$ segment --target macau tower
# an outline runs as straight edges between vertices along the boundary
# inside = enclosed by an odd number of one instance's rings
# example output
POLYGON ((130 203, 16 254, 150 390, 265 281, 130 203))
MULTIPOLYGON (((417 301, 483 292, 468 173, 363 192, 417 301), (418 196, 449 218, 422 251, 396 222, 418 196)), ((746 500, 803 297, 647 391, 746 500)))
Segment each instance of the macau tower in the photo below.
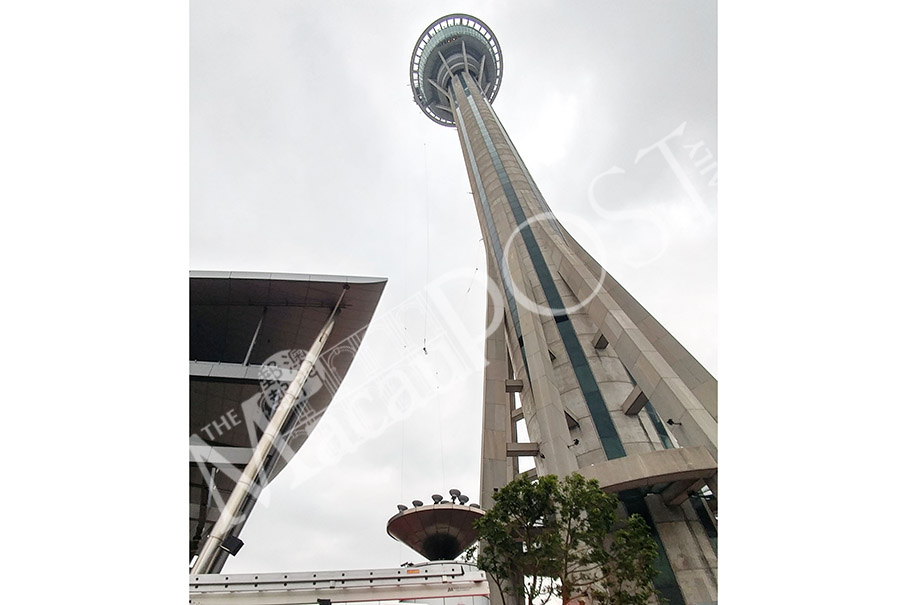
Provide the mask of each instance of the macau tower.
MULTIPOLYGON (((493 327, 486 338, 480 503, 485 509, 493 505, 493 492, 519 475, 518 457, 534 457, 535 467, 529 474, 564 476, 577 471, 619 497, 626 512, 640 514, 649 524, 660 551, 656 586, 669 603, 690 605, 717 602, 717 380, 572 238, 552 213, 491 104, 499 94, 503 71, 502 47, 488 26, 474 17, 456 13, 434 21, 419 37, 411 57, 410 80, 415 102, 430 120, 457 130, 486 249, 488 272, 487 324, 493 327), (517 442, 516 423, 524 418, 530 441, 517 442)), ((492 590, 492 599, 500 603, 501 596, 492 590)))

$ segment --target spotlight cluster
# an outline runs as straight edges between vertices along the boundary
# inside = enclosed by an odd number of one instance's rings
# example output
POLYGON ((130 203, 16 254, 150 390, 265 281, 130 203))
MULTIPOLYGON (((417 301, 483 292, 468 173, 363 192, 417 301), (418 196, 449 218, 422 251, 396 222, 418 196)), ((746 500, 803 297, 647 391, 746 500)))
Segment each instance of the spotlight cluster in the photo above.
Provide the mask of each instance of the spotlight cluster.
MULTIPOLYGON (((459 489, 454 488, 449 490, 450 500, 445 500, 443 496, 439 494, 433 494, 431 497, 433 502, 432 505, 447 504, 452 504, 466 506, 469 501, 469 497, 461 493, 459 489)), ((413 500, 412 504, 414 508, 425 506, 422 500, 413 500)), ((397 508, 400 513, 410 508, 405 505, 398 503, 397 508)), ((475 508, 480 508, 477 503, 473 503, 468 506, 475 508)))

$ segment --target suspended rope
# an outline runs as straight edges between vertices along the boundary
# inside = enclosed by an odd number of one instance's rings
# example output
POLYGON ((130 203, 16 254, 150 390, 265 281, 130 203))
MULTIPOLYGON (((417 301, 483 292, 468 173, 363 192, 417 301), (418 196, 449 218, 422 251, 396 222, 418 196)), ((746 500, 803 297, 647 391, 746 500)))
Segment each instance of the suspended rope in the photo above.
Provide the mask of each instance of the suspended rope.
POLYGON ((441 473, 442 485, 447 485, 444 460, 444 454, 445 448, 444 448, 442 415, 441 410, 441 397, 436 395, 437 405, 437 415, 438 437, 438 447, 440 459, 441 473))
MULTIPOLYGON (((403 279, 403 300, 407 302, 409 293, 408 276, 408 264, 410 257, 408 246, 410 237, 409 222, 410 209, 405 202, 402 209, 403 217, 404 230, 402 239, 404 248, 402 265, 404 274, 403 279)), ((401 320, 403 324, 402 328, 403 334, 403 348, 405 353, 407 346, 408 333, 407 332, 406 307, 404 304, 401 320)), ((404 198, 408 201, 409 197, 404 198)))
POLYGON ((423 190, 425 194, 426 235, 425 236, 426 247, 425 252, 425 283, 423 291, 424 307, 423 348, 424 355, 428 355, 427 344, 428 303, 428 295, 427 297, 430 263, 430 200, 428 194, 428 174, 427 151, 427 143, 423 143, 424 177, 424 183, 423 190))
POLYGON ((401 434, 400 441, 401 445, 400 466, 400 502, 404 502, 405 495, 404 491, 405 483, 405 433, 406 415, 404 414, 400 421, 401 425, 401 434))
POLYGON ((401 445, 400 474, 400 500, 402 503, 404 496, 405 472, 405 429, 406 417, 404 414, 401 420, 401 434, 400 441, 401 445))
MULTIPOLYGON (((470 283, 466 291, 465 295, 468 295, 471 290, 472 286, 474 285, 475 279, 479 269, 479 257, 482 251, 482 246, 479 246, 474 264, 475 268, 471 278, 470 283)), ((483 237, 478 240, 480 243, 483 241, 483 237)))
MULTIPOLYGON (((430 218, 431 202, 429 198, 427 148, 427 143, 424 143, 423 163, 424 167, 424 180, 426 228, 425 240, 426 244, 425 253, 425 284, 423 292, 424 304, 423 349, 424 354, 428 356, 427 343, 427 329, 429 312, 428 293, 430 270, 430 228, 431 222, 430 218)), ((436 395, 436 408, 439 452, 442 484, 446 484, 446 477, 444 461, 444 452, 443 429, 441 402, 440 396, 436 395)), ((440 390, 440 385, 436 383, 436 390, 440 390)), ((438 376, 437 370, 434 376, 438 376)))

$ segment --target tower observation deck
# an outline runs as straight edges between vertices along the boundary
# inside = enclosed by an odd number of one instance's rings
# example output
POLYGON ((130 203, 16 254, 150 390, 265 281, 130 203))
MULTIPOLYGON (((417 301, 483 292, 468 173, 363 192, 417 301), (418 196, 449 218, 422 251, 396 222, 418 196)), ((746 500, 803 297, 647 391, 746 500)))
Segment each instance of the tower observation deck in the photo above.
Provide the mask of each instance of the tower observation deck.
MULTIPOLYGON (((410 62, 410 82, 417 105, 433 122, 457 129, 486 250, 488 277, 480 505, 486 509, 493 505, 493 492, 519 475, 518 457, 534 458, 534 474, 566 476, 574 471, 597 480, 604 489, 618 495, 627 513, 637 513, 647 520, 660 550, 656 588, 671 605, 717 602, 717 381, 653 316, 588 254, 554 216, 492 106, 500 90, 503 67, 502 49, 491 29, 476 17, 456 13, 434 21, 419 37, 410 62), (524 419, 530 442, 517 441, 516 423, 524 419)), ((501 596, 492 590, 492 600, 500 603, 501 596)))
POLYGON ((450 89, 454 73, 465 72, 472 77, 487 99, 493 101, 499 89, 503 71, 503 61, 497 40, 489 28, 476 18, 466 15, 448 15, 432 23, 423 33, 413 51, 411 62, 411 84, 416 102, 427 116, 437 123, 447 126, 455 126, 454 111, 450 89))

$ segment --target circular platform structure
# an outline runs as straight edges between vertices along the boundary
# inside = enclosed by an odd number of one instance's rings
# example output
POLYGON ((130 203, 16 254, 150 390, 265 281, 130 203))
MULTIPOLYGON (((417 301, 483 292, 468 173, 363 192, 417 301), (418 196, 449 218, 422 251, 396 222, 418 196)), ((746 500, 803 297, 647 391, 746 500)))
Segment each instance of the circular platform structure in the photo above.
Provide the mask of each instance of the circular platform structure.
POLYGON ((410 82, 416 102, 427 116, 437 123, 447 126, 455 126, 453 110, 447 97, 448 86, 454 74, 465 70, 475 80, 489 102, 493 102, 499 89, 503 71, 503 59, 497 39, 488 27, 477 18, 464 14, 451 14, 436 20, 423 32, 413 50, 410 67, 410 82))
POLYGON ((485 511, 480 508, 447 502, 443 503, 419 506, 402 511, 392 517, 387 523, 387 531, 390 536, 408 546, 431 561, 446 560, 453 560, 477 540, 477 533, 473 526, 475 520, 484 515, 485 511))

